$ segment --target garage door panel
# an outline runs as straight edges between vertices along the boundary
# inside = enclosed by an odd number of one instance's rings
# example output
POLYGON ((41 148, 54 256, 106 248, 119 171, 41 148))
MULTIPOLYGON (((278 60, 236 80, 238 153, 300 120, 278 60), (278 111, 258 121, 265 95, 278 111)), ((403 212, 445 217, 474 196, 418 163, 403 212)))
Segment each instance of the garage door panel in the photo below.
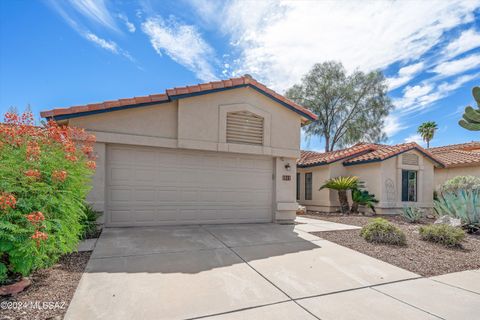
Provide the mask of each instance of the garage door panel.
POLYGON ((114 147, 110 147, 109 150, 109 160, 108 160, 110 164, 131 164, 131 152, 130 150, 126 148, 114 147))
POLYGON ((272 174, 273 158, 248 155, 236 155, 223 153, 109 145, 107 149, 107 224, 111 226, 126 226, 205 223, 254 222, 267 222, 272 220, 272 191, 273 187, 272 174))

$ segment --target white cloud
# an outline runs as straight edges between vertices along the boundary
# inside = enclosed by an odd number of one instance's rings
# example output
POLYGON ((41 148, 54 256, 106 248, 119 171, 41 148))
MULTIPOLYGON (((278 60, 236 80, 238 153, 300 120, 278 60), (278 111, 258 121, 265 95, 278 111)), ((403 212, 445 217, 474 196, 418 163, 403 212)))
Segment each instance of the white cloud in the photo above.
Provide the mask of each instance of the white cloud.
POLYGON ((131 22, 129 20, 127 16, 123 14, 119 14, 117 15, 120 20, 122 20, 127 28, 127 29, 130 33, 134 33, 136 30, 136 29, 135 25, 131 22))
POLYGON ((436 67, 432 69, 432 72, 436 73, 441 76, 446 77, 462 73, 467 71, 473 69, 479 68, 480 64, 480 54, 472 54, 468 56, 458 59, 440 63, 436 67))
POLYGON ((414 142, 420 145, 424 145, 424 142, 420 134, 412 134, 404 139, 404 142, 408 143, 409 142, 414 142))
POLYGON ((118 31, 118 28, 107 7, 105 0, 69 0, 69 1, 75 9, 83 15, 91 20, 96 22, 104 26, 113 30, 118 31))
POLYGON ((94 34, 90 32, 86 31, 81 34, 88 40, 100 47, 114 54, 120 55, 123 56, 132 62, 136 62, 134 58, 130 55, 128 51, 124 50, 117 45, 114 41, 101 38, 94 34))
POLYGON ((389 85, 389 90, 393 90, 407 83, 411 80, 418 74, 423 71, 425 67, 425 63, 423 62, 420 62, 412 64, 406 66, 399 69, 398 74, 396 77, 388 78, 387 81, 389 85))
POLYGON ((94 34, 92 33, 85 33, 85 38, 90 41, 94 43, 102 48, 115 54, 119 54, 119 49, 117 44, 115 42, 107 40, 100 38, 94 34))
POLYGON ((282 1, 229 1, 223 7, 201 11, 201 1, 194 2, 205 21, 209 16, 230 39, 240 58, 238 62, 228 61, 233 67, 232 76, 248 72, 278 90, 284 90, 300 80, 301 76, 309 70, 314 63, 330 60, 342 61, 348 70, 359 68, 369 70, 386 67, 395 62, 406 63, 421 56, 441 41, 444 32, 465 23, 473 21, 473 9, 480 6, 480 1, 373 1, 368 3, 349 1, 282 1))
POLYGON ((199 79, 206 81, 215 79, 214 71, 212 66, 209 61, 213 59, 214 53, 213 49, 208 45, 194 26, 182 24, 173 19, 166 21, 160 17, 148 18, 142 25, 143 32, 149 37, 151 44, 157 53, 161 56, 163 51, 171 58, 178 63, 184 66, 196 74, 199 79))
POLYGON ((384 123, 384 127, 383 129, 387 136, 390 137, 394 136, 396 134, 406 128, 408 127, 401 123, 400 118, 400 117, 390 114, 392 115, 387 116, 384 123))
POLYGON ((467 30, 463 31, 458 38, 450 42, 444 49, 443 53, 446 57, 451 58, 463 53, 471 50, 475 48, 480 47, 480 33, 475 30, 474 28, 467 30))
POLYGON ((427 80, 415 86, 407 86, 403 91, 403 97, 395 100, 393 102, 398 111, 405 112, 415 112, 420 111, 431 105, 433 103, 448 96, 449 94, 463 86, 464 84, 480 77, 480 73, 473 73, 460 76, 450 81, 445 81, 437 84, 429 80, 427 80))
MULTIPOLYGON (((88 28, 84 26, 69 6, 65 2, 52 0, 48 2, 53 9, 64 19, 66 23, 87 40, 104 49, 114 54, 123 56, 132 62, 136 63, 135 59, 131 56, 129 52, 123 49, 114 41, 102 38, 91 32, 88 28)), ((93 2, 88 0, 84 0, 80 1, 70 0, 70 3, 79 10, 92 19, 108 27, 111 26, 111 28, 116 29, 116 27, 107 9, 106 8, 105 1, 97 1, 93 2)))

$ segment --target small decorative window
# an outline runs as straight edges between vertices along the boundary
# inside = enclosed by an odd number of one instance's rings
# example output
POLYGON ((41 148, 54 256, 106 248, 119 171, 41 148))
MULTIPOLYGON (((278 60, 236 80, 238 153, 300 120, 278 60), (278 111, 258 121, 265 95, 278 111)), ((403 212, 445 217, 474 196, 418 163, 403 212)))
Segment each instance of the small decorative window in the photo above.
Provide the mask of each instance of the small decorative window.
POLYGON ((419 158, 416 154, 410 153, 404 153, 402 157, 402 164, 409 165, 418 165, 419 163, 419 158))
POLYGON ((227 113, 227 125, 226 136, 227 143, 237 143, 257 145, 263 145, 264 122, 263 118, 253 113, 246 111, 240 111, 238 112, 231 112, 227 113))
POLYGON ((305 200, 312 200, 312 173, 305 173, 305 200))

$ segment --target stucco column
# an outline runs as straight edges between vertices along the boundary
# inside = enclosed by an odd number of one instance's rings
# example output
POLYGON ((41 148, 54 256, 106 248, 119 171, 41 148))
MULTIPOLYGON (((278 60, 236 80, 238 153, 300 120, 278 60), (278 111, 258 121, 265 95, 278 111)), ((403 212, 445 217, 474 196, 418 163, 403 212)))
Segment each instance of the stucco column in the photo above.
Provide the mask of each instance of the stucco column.
POLYGON ((275 222, 293 222, 295 219, 298 206, 296 199, 296 162, 294 158, 290 158, 276 157, 275 160, 275 199, 274 203, 275 217, 275 222))
MULTIPOLYGON (((94 152, 97 158, 96 161, 96 169, 94 174, 92 178, 92 188, 87 196, 87 202, 91 204, 95 211, 99 211, 103 213, 105 212, 105 200, 106 178, 106 144, 101 142, 96 142, 94 145, 94 152)), ((104 222, 104 215, 102 215, 97 222, 103 224, 104 222)))

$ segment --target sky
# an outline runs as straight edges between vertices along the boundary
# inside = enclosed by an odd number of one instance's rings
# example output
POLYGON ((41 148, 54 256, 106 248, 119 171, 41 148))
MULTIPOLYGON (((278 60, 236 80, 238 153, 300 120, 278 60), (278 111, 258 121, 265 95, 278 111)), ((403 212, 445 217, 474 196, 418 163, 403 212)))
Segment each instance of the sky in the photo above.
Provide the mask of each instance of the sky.
MULTIPOLYGON (((480 133, 467 131, 457 124, 466 105, 476 106, 470 91, 475 85, 480 86, 480 0, 404 1, 220 1, 188 0, 165 1, 50 0, 24 1, 0 0, 0 115, 13 107, 22 112, 28 104, 38 119, 41 110, 158 93, 170 88, 239 76, 247 73, 281 94, 301 79, 315 63, 333 60, 342 62, 348 71, 359 70, 366 72, 379 69, 384 72, 390 87, 389 93, 395 108, 385 121, 385 130, 390 144, 414 141, 424 145, 416 131, 421 122, 436 121, 439 128, 430 146, 435 146, 479 140, 480 133)), ((306 139, 302 134, 302 149, 323 150, 323 141, 319 138, 306 139)))

